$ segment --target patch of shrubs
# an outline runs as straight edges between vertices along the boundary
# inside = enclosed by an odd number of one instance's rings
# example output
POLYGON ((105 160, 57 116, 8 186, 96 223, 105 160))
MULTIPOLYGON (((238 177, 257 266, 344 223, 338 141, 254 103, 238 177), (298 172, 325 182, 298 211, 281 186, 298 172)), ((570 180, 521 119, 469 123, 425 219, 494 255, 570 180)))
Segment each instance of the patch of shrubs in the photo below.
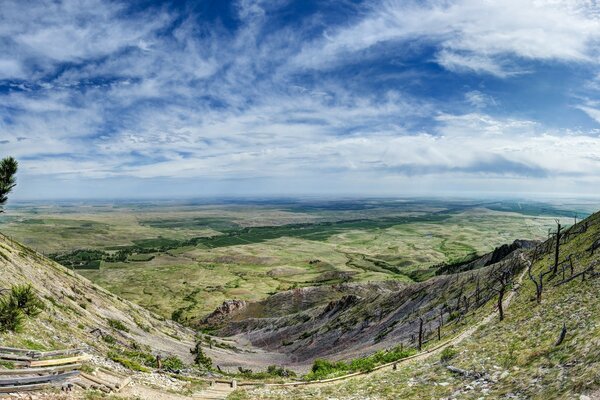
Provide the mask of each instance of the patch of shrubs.
POLYGON ((304 376, 304 380, 319 380, 360 371, 365 372, 370 371, 380 365, 397 361, 412 355, 416 352, 414 349, 404 349, 401 345, 389 350, 381 350, 367 357, 359 358, 353 360, 349 362, 338 361, 334 362, 328 360, 316 359, 310 372, 304 376))
POLYGON ((28 317, 35 317, 45 308, 43 303, 34 291, 31 285, 17 285, 12 287, 8 293, 0 295, 0 332, 17 332, 21 330, 24 320, 28 317))
POLYGON ((162 368, 169 371, 177 371, 181 370, 185 368, 185 366, 182 360, 175 356, 169 356, 162 360, 162 368))
POLYGON ((212 359, 205 355, 201 347, 202 342, 201 337, 197 337, 196 342, 194 349, 189 350, 194 356, 194 363, 199 366, 203 367, 209 370, 212 368, 212 359))
POLYGON ((128 332, 129 332, 129 329, 119 320, 113 319, 109 319, 108 322, 109 326, 114 329, 119 331, 128 332))
POLYGON ((296 373, 290 370, 274 365, 270 365, 265 371, 261 372, 254 372, 250 369, 245 369, 238 366, 239 374, 245 378, 254 380, 258 380, 274 378, 285 378, 296 377, 296 373))
POLYGON ((453 346, 449 346, 445 348, 444 348, 440 356, 440 360, 442 363, 446 363, 450 361, 451 359, 455 357, 458 352, 457 351, 453 346))

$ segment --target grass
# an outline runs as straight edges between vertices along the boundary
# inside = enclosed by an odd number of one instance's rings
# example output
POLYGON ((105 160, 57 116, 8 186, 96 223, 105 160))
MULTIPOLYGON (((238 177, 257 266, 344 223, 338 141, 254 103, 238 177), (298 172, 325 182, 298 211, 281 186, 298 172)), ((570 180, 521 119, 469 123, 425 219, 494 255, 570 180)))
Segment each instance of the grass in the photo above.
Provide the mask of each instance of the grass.
MULTIPOLYGON (((515 214, 518 204, 502 204, 503 212, 491 212, 475 208, 474 204, 431 201, 350 201, 330 203, 303 203, 202 206, 184 206, 125 205, 114 207, 69 207, 42 209, 24 209, 1 229, 45 251, 73 252, 56 260, 78 269, 80 273, 120 296, 138 303, 170 319, 175 311, 181 321, 193 323, 229 298, 257 301, 272 293, 302 286, 375 281, 392 279, 408 282, 424 280, 434 275, 438 264, 460 260, 473 254, 492 250, 495 246, 520 238, 543 237, 554 221, 546 216, 526 216, 515 214)), ((538 208, 539 212, 549 213, 563 211, 548 206, 538 208)))

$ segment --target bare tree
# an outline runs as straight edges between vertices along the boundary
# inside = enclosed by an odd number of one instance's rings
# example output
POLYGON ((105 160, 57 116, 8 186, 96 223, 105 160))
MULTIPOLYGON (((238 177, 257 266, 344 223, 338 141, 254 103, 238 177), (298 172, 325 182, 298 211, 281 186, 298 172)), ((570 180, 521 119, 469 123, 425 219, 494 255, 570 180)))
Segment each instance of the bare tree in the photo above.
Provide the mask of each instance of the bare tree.
POLYGON ((558 219, 556 219, 557 227, 556 235, 555 254, 553 273, 555 276, 558 272, 558 269, 560 249, 561 228, 561 225, 558 219))
POLYGON ((419 317, 419 328, 418 345, 418 349, 420 352, 422 348, 423 336, 423 318, 421 317, 419 317))
POLYGON ((559 338, 555 344, 555 346, 559 346, 564 340, 566 336, 567 330, 566 325, 564 322, 563 325, 559 338))
POLYGON ((528 265, 527 269, 530 280, 535 284, 536 288, 536 300, 539 305, 541 302, 543 290, 543 282, 544 276, 552 272, 551 270, 545 271, 540 271, 537 281, 532 272, 533 262, 537 259, 538 255, 538 247, 536 247, 533 253, 531 260, 525 260, 528 265))
POLYGON ((514 275, 513 272, 513 266, 509 264, 510 265, 502 265, 494 271, 493 271, 491 275, 493 282, 491 290, 498 294, 497 305, 499 313, 499 318, 502 322, 504 318, 504 312, 503 305, 504 297, 510 286, 513 282, 514 275))

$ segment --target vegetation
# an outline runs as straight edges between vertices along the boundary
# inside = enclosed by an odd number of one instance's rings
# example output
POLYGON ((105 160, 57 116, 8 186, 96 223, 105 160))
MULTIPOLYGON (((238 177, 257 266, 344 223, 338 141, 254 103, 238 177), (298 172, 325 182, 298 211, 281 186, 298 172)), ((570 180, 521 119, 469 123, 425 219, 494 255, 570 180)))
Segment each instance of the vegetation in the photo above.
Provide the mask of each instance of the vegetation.
POLYGON ((8 199, 8 195, 16 185, 16 180, 15 176, 18 168, 18 162, 12 157, 4 157, 0 162, 0 213, 4 212, 3 211, 3 207, 8 199))
POLYGON ((108 322, 109 326, 116 330, 125 332, 129 332, 129 329, 124 325, 122 321, 114 319, 109 319, 108 322))
POLYGON ((17 285, 12 287, 8 293, 0 295, 0 332, 19 332, 26 317, 36 317, 44 308, 44 304, 35 293, 33 289, 30 285, 17 285))
POLYGON ((341 361, 335 362, 319 359, 315 360, 310 372, 304 376, 304 380, 320 380, 334 377, 359 371, 363 372, 370 371, 379 365, 394 362, 415 354, 417 350, 411 349, 404 349, 403 346, 398 346, 392 349, 379 351, 369 356, 355 359, 349 362, 345 362, 341 361))
POLYGON ((189 351, 194 355, 194 363, 198 366, 202 367, 208 370, 212 369, 212 359, 204 354, 201 346, 203 341, 199 335, 196 339, 196 343, 194 348, 189 351))

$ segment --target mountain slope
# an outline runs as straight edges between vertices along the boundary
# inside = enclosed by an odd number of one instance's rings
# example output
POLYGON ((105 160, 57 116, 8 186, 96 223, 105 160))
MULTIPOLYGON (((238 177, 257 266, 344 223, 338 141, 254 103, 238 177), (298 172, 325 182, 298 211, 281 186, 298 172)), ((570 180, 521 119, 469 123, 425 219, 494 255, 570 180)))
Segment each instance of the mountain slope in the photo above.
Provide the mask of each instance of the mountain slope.
POLYGON ((437 340, 436 333, 439 325, 450 325, 443 330, 457 332, 463 328, 462 320, 468 311, 484 307, 495 294, 493 277, 499 270, 508 269, 515 275, 520 266, 520 255, 524 249, 531 246, 532 242, 519 241, 510 246, 505 246, 460 267, 461 272, 450 275, 440 275, 423 282, 410 284, 391 281, 362 284, 345 284, 297 289, 276 294, 263 301, 236 307, 227 315, 209 316, 205 321, 209 327, 218 328, 217 334, 239 342, 248 342, 267 351, 290 355, 291 365, 301 371, 306 370, 316 358, 343 360, 360 357, 402 344, 406 347, 417 347, 420 322, 423 321, 423 343, 437 340))
POLYGON ((193 332, 171 321, 167 321, 132 303, 119 298, 71 271, 47 259, 30 249, 0 234, 0 288, 9 288, 13 285, 22 284, 31 284, 44 302, 46 307, 45 311, 36 318, 27 321, 23 332, 15 334, 11 333, 0 334, 0 343, 6 346, 48 348, 88 347, 99 354, 105 354, 111 350, 110 339, 102 340, 102 336, 111 336, 117 343, 129 346, 133 342, 149 349, 153 354, 175 355, 186 361, 191 361, 190 349, 193 345, 193 332))
MULTIPOLYGON (((560 267, 559 273, 546 275, 541 303, 537 305, 535 286, 527 277, 516 290, 514 300, 503 321, 497 319, 475 331, 473 335, 446 353, 446 358, 443 363, 438 355, 430 357, 424 362, 403 364, 397 371, 388 371, 350 380, 339 384, 291 389, 256 389, 249 394, 240 392, 234 398, 271 399, 335 398, 340 399, 368 398, 373 399, 511 398, 518 399, 584 399, 600 387, 600 280, 598 273, 600 266, 600 212, 567 230, 561 240, 560 262, 572 255, 574 276, 596 264, 595 273, 587 272, 585 281, 582 274, 563 284, 571 275, 570 264, 566 263, 565 278, 560 267), (563 324, 567 327, 563 342, 558 344, 563 324)), ((541 253, 533 262, 532 273, 535 277, 553 267, 555 240, 550 239, 538 247, 541 253)), ((464 319, 474 325, 478 320, 478 311, 464 319)), ((527 256, 534 258, 532 250, 527 256)))

